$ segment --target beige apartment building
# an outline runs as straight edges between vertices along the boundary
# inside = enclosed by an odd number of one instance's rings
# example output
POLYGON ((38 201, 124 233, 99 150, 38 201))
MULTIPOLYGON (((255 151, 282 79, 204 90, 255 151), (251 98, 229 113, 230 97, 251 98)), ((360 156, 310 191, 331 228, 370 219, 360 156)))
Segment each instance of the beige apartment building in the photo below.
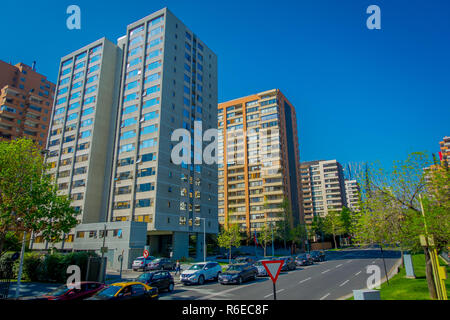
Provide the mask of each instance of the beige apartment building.
POLYGON ((31 139, 39 146, 44 148, 46 143, 48 133, 52 107, 55 90, 55 84, 51 83, 45 76, 35 71, 35 66, 31 67, 22 63, 12 65, 0 60, 0 139, 13 140, 19 137, 23 137, 31 139))
POLYGON ((301 179, 303 198, 303 204, 305 215, 305 223, 312 223, 314 216, 324 217, 332 210, 341 210, 343 206, 346 206, 345 183, 343 169, 340 163, 335 160, 322 160, 318 161, 314 161, 301 163, 301 179))
POLYGON ((219 160, 218 202, 220 224, 238 224, 243 232, 251 233, 259 231, 264 224, 273 224, 280 219, 281 210, 280 205, 286 197, 289 201, 292 211, 291 224, 297 224, 303 220, 301 208, 301 196, 299 183, 299 151, 296 112, 293 106, 278 89, 274 89, 238 99, 220 103, 218 109, 218 120, 219 136, 218 140, 219 160))

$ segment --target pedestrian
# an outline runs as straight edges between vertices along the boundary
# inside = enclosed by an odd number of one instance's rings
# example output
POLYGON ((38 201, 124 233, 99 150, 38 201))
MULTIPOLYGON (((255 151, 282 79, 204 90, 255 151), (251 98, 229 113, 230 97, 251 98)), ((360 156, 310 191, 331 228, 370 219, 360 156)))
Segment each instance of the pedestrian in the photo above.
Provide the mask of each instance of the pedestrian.
POLYGON ((181 269, 180 262, 178 259, 176 262, 175 273, 176 276, 178 274, 176 273, 181 273, 181 269))

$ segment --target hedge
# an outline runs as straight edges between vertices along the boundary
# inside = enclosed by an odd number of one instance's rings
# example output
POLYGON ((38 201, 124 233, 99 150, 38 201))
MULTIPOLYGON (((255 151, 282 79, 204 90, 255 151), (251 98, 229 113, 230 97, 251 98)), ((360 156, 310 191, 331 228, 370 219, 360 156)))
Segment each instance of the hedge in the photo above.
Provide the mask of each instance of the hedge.
MULTIPOLYGON (((35 252, 27 252, 24 256, 24 262, 23 267, 22 280, 36 282, 49 282, 64 283, 67 279, 67 268, 71 265, 78 265, 81 270, 81 281, 85 280, 88 260, 89 257, 97 257, 97 254, 90 252, 76 252, 64 254, 58 253, 46 254, 35 252)), ((8 261, 14 253, 9 251, 0 257, 0 269, 7 269, 8 261)), ((13 278, 17 278, 20 262, 18 258, 13 265, 13 278)))

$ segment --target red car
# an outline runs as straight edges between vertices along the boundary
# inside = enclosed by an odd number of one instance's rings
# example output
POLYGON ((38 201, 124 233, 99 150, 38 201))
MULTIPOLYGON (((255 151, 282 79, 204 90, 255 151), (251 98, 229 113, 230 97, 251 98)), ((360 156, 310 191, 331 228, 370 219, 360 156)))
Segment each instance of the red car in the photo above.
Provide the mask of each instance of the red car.
POLYGON ((40 296, 32 297, 21 298, 20 300, 54 300, 65 301, 82 300, 88 298, 92 296, 105 287, 105 284, 96 282, 80 282, 80 288, 78 289, 74 286, 70 286, 64 285, 46 294, 40 296))

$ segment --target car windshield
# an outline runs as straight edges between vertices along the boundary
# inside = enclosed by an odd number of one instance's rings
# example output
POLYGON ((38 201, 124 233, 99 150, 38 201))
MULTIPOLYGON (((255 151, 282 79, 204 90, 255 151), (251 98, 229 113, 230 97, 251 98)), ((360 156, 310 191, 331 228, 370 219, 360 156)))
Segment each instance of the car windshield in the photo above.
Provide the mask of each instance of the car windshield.
POLYGON ((106 288, 102 290, 97 293, 97 296, 104 297, 112 297, 123 287, 119 286, 113 286, 115 285, 107 287, 106 288))
POLYGON ((226 270, 229 271, 242 271, 243 269, 243 267, 242 266, 232 265, 226 270))
POLYGON ((191 270, 200 270, 204 268, 205 264, 196 264, 192 266, 188 269, 191 270))
POLYGON ((300 255, 299 254, 297 258, 302 259, 306 258, 306 255, 304 254, 300 255))
POLYGON ((67 293, 68 292, 73 288, 71 287, 67 287, 66 285, 62 285, 64 286, 61 286, 47 294, 49 296, 60 296, 67 293))
POLYGON ((135 261, 142 261, 145 259, 143 258, 136 258, 135 261))
POLYGON ((152 279, 153 274, 149 273, 143 273, 145 274, 141 274, 137 279, 138 282, 143 281, 144 281, 152 279))
POLYGON ((163 259, 157 258, 159 259, 156 259, 151 262, 156 263, 157 263, 161 261, 163 259))

